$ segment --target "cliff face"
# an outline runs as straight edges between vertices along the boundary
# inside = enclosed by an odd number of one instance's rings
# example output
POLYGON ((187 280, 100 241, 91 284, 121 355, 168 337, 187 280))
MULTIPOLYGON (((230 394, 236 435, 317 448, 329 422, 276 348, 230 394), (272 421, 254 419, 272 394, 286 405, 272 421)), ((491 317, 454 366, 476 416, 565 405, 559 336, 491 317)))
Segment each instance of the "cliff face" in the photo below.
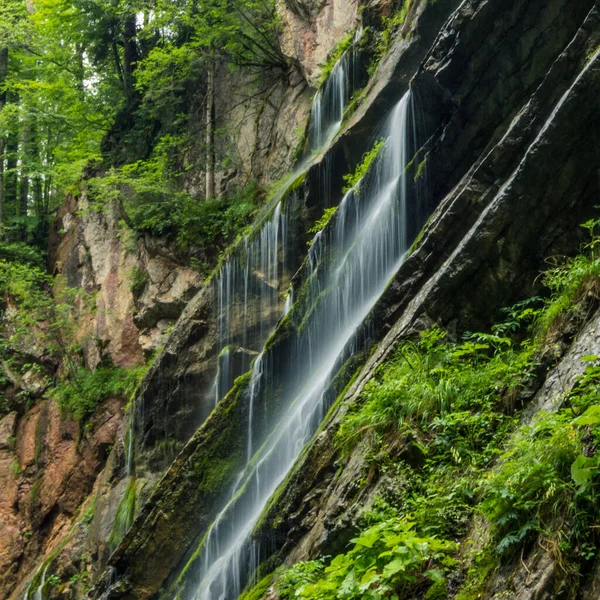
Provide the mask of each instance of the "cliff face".
MULTIPOLYGON (((549 256, 576 254, 583 238, 580 225, 592 216, 600 188, 599 120, 596 102, 600 91, 600 6, 594 0, 512 0, 498 4, 487 0, 387 2, 280 0, 281 46, 291 65, 286 81, 238 106, 233 91, 249 84, 235 73, 217 73, 217 106, 239 159, 217 176, 222 193, 251 176, 265 183, 288 171, 309 115, 311 89, 319 79, 319 68, 346 35, 367 24, 366 41, 358 43, 356 63, 378 56, 330 144, 304 161, 283 184, 253 232, 231 248, 209 281, 189 267, 186 257, 164 240, 141 236, 124 240, 121 207, 114 203, 102 215, 90 209, 85 195, 67 200, 57 216, 51 258, 54 271, 65 275, 70 284, 95 293, 98 309, 85 325, 95 333, 85 345, 86 364, 94 369, 106 354, 119 367, 137 366, 156 355, 126 417, 119 402, 111 399, 98 408, 85 431, 61 417, 53 400, 42 400, 23 414, 8 414, 0 424, 0 481, 5 489, 1 497, 0 588, 7 597, 20 598, 31 585, 46 597, 84 597, 111 598, 192 597, 206 536, 244 465, 253 434, 262 436, 279 410, 285 384, 299 371, 296 352, 304 342, 307 323, 330 292, 325 286, 312 298, 310 284, 336 255, 316 250, 336 242, 336 215, 321 230, 308 251, 316 223, 326 209, 343 202, 345 180, 381 133, 381 118, 409 91, 418 109, 418 143, 407 167, 407 197, 424 199, 405 227, 413 246, 381 296, 372 304, 353 341, 339 351, 339 364, 326 387, 323 422, 253 527, 252 540, 260 548, 261 576, 279 567, 342 552, 390 479, 384 470, 369 467, 370 448, 364 443, 344 453, 335 441, 349 414, 359 409, 368 390, 405 340, 436 323, 452 334, 489 328, 502 308, 541 292, 539 274, 549 256), (270 378, 257 396, 248 369, 257 355, 270 378), (386 31, 387 24, 401 7, 405 16, 386 31), (219 395, 220 376, 228 374, 219 395), (52 573, 60 583, 45 583, 52 573)), ((557 411, 585 369, 584 356, 599 355, 597 302, 591 298, 587 316, 556 331, 553 358, 543 360, 519 399, 524 424, 542 409, 557 411)), ((527 549, 518 563, 501 564, 487 580, 478 597, 495 600, 509 595, 520 600, 553 598, 567 581, 556 554, 542 546, 527 549)), ((490 542, 489 527, 474 518, 459 543, 484 549, 490 542)), ((585 600, 595 598, 599 569, 591 566, 589 581, 569 584, 585 600)), ((412 461, 410 442, 396 437, 388 442, 393 460, 412 461)), ((252 597, 278 598, 274 578, 252 597)), ((201 188, 203 173, 186 174, 187 189, 201 188)), ((463 575, 477 560, 465 552, 459 558, 463 575)), ((463 583, 458 580, 444 597, 453 597, 463 583)))

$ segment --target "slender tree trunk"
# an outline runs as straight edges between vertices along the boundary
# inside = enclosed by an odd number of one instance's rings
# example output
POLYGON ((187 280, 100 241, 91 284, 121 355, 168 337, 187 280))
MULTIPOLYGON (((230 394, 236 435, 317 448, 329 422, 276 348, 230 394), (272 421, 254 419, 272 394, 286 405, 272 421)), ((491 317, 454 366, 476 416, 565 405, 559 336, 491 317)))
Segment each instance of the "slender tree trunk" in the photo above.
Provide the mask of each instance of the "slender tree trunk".
MULTIPOLYGON (((4 190, 4 182, 5 140, 3 136, 0 136, 0 240, 4 240, 4 201, 5 197, 4 190)), ((8 48, 0 48, 0 114, 5 106, 6 98, 6 93, 4 92, 2 87, 6 78, 8 65, 8 48)))
POLYGON ((136 17, 135 13, 126 17, 124 22, 123 37, 124 48, 123 55, 123 68, 126 93, 129 98, 133 97, 134 91, 134 72, 137 65, 138 57, 138 52, 136 38, 137 34, 136 17))
POLYGON ((206 147, 206 198, 207 200, 215 197, 215 166, 214 129, 215 109, 214 88, 215 68, 213 59, 211 57, 208 62, 207 83, 206 108, 206 135, 205 139, 206 147))
POLYGON ((4 178, 5 182, 4 190, 4 208, 5 218, 8 213, 13 216, 18 214, 18 208, 17 204, 18 196, 18 178, 17 169, 18 163, 17 159, 18 155, 18 145, 19 139, 17 130, 9 131, 5 145, 6 161, 6 169, 4 178))
MULTIPOLYGON (((23 218, 28 216, 29 180, 29 165, 31 137, 31 124, 29 119, 29 115, 25 111, 21 129, 21 162, 19 188, 19 198, 18 215, 23 218)), ((26 235, 26 226, 23 224, 21 231, 21 239, 25 239, 26 235)))

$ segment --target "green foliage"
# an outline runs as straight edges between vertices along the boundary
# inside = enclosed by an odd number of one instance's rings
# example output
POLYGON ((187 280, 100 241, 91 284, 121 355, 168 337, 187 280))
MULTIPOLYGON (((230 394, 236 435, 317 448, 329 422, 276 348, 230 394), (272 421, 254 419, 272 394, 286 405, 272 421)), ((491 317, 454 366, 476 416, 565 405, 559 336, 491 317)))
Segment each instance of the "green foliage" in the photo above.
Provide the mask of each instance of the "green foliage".
POLYGON ((145 269, 135 266, 128 272, 129 287, 132 293, 136 298, 140 296, 143 292, 150 278, 149 274, 145 269))
POLYGON ((128 481, 127 486, 116 513, 112 529, 108 539, 109 544, 112 549, 116 548, 126 534, 134 520, 136 509, 136 480, 132 476, 128 481))
POLYGON ((372 526, 351 541, 354 547, 345 554, 337 555, 326 567, 321 560, 298 564, 286 573, 279 584, 283 598, 304 598, 313 600, 356 599, 368 599, 399 598, 413 590, 430 586, 431 582, 442 581, 447 569, 456 563, 451 556, 456 551, 456 544, 431 537, 418 536, 413 523, 406 519, 394 518, 372 526))
POLYGON ((133 394, 146 371, 147 366, 130 369, 122 369, 114 367, 100 367, 93 371, 78 367, 71 372, 69 378, 62 381, 51 391, 51 395, 55 398, 60 408, 68 415, 80 421, 84 420, 91 415, 97 406, 106 399, 113 397, 129 399, 133 394))
POLYGON ((166 151, 162 151, 147 161, 139 161, 110 171, 102 177, 97 177, 89 182, 95 209, 101 209, 106 202, 113 200, 121 200, 129 218, 129 222, 135 231, 148 233, 170 239, 183 248, 206 248, 213 251, 222 248, 250 224, 260 205, 263 194, 255 182, 227 197, 200 201, 183 192, 178 191, 169 166, 169 157, 166 151))
POLYGON ((412 0, 403 0, 400 8, 389 17, 384 16, 382 19, 382 27, 378 30, 374 32, 370 32, 372 37, 370 44, 372 49, 371 52, 371 60, 368 68, 369 76, 374 74, 382 58, 387 55, 390 50, 394 33, 405 23, 406 17, 410 8, 412 0))
POLYGON ((481 510, 494 526, 498 541, 497 551, 502 554, 517 547, 533 533, 551 530, 554 516, 562 514, 568 509, 573 489, 570 479, 571 466, 577 457, 578 443, 576 432, 563 415, 544 414, 533 425, 522 427, 509 450, 501 458, 501 466, 490 474, 487 481, 483 483, 484 495, 481 510))
POLYGON ((30 245, 22 243, 4 243, 0 242, 0 260, 8 262, 18 263, 22 265, 26 265, 40 269, 44 268, 45 261, 43 256, 39 249, 30 245))
POLYGON ((383 138, 374 144, 373 148, 364 155, 362 161, 357 166, 354 173, 345 175, 344 177, 345 185, 342 193, 346 193, 357 185, 367 172, 378 155, 383 148, 385 143, 383 138))
MULTIPOLYGON (((448 343, 444 341, 445 334, 438 327, 423 333, 418 343, 403 342, 383 369, 365 387, 364 400, 356 409, 348 414, 338 434, 338 443, 347 447, 366 434, 380 436, 391 428, 402 428, 406 421, 431 422, 433 428, 458 429, 472 417, 477 421, 473 425, 483 433, 491 420, 497 419, 496 412, 501 399, 498 390, 507 390, 517 387, 535 366, 530 347, 515 348, 510 340, 491 335, 470 336, 464 343, 448 343)), ((465 447, 465 452, 477 455, 480 450, 476 444, 465 447)), ((470 435, 473 443, 482 438, 474 430, 470 435)))
POLYGON ((600 439, 600 407, 596 404, 600 389, 600 367, 591 364, 579 379, 562 409, 556 414, 541 413, 532 424, 522 426, 514 437, 509 449, 501 458, 500 466, 488 475, 483 485, 484 496, 481 509, 493 525, 498 543, 497 550, 501 554, 515 549, 534 534, 540 534, 559 543, 559 552, 571 560, 586 560, 595 554, 596 540, 592 528, 597 510, 597 479, 600 457, 596 452, 583 454, 591 441, 594 447, 600 439), (580 415, 573 419, 573 413, 580 415))
POLYGON ((552 295, 551 300, 539 320, 539 325, 541 332, 545 332, 561 318, 568 314, 579 310, 584 299, 595 298, 600 298, 600 257, 597 252, 600 239, 595 232, 599 224, 598 221, 592 220, 582 226, 590 232, 590 240, 583 248, 582 253, 572 258, 554 259, 553 267, 544 273, 543 283, 550 291, 552 295))
MULTIPOLYGON (((315 234, 323 230, 336 211, 338 207, 333 207, 325 209, 323 214, 308 231, 309 234, 315 234)), ((307 242, 310 244, 312 241, 307 242)))
POLYGON ((321 70, 319 78, 319 85, 323 85, 326 81, 335 65, 342 57, 345 52, 352 46, 355 35, 355 31, 350 31, 339 41, 336 47, 328 57, 326 62, 321 66, 321 70))
POLYGON ((15 354, 25 356, 32 354, 35 348, 42 346, 49 353, 57 355, 67 362, 71 361, 78 351, 82 336, 76 323, 75 316, 78 311, 84 314, 91 310, 93 298, 82 290, 67 287, 61 277, 52 277, 40 268, 32 265, 37 263, 36 254, 23 252, 21 245, 7 245, 0 248, 7 249, 18 262, 0 259, 0 293, 4 310, 10 309, 10 326, 8 335, 0 337, 0 352, 7 360, 15 354))

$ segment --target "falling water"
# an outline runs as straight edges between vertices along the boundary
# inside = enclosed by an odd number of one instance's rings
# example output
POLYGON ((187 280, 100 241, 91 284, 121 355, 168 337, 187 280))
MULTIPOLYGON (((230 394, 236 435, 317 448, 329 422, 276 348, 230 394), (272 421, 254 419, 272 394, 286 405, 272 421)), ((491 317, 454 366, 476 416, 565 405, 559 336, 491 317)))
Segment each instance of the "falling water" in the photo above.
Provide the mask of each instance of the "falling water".
POLYGON ((48 562, 43 569, 42 576, 39 584, 32 596, 30 597, 30 591, 31 583, 24 596, 24 600, 43 600, 44 587, 46 583, 47 572, 50 565, 48 562))
MULTIPOLYGON (((294 375, 278 393, 281 411, 272 415, 266 436, 249 421, 248 461, 225 505, 210 528, 200 552, 199 584, 190 596, 196 600, 234 600, 254 578, 260 559, 260 548, 252 539, 251 533, 269 499, 291 468, 305 444, 310 440, 323 418, 326 410, 325 392, 358 328, 403 260, 408 249, 406 177, 404 173, 414 147, 412 95, 407 94, 394 109, 385 127, 386 144, 374 167, 344 198, 337 212, 326 244, 322 233, 315 236, 308 256, 306 284, 310 300, 306 305, 312 307, 304 319, 295 350, 286 360, 294 366, 294 375)), ((250 393, 252 417, 265 408, 258 400, 269 383, 269 362, 262 356, 254 364, 250 393)))
POLYGON ((218 369, 214 384, 215 404, 232 388, 234 377, 249 369, 252 350, 261 348, 279 319, 280 277, 285 264, 286 234, 289 224, 291 206, 282 211, 281 201, 276 207, 271 218, 264 224, 258 235, 244 241, 243 252, 233 254, 223 265, 213 284, 218 324, 217 346, 219 351, 218 369), (233 363, 233 354, 236 350, 244 353, 236 373, 233 363), (234 323, 242 324, 241 330, 235 331, 234 323))
POLYGON ((357 69, 357 54, 353 45, 351 46, 334 66, 326 82, 315 95, 311 112, 307 149, 309 154, 326 147, 341 127, 345 110, 348 105, 351 95, 358 84, 357 69))
POLYGON ((214 284, 219 332, 217 345, 219 356, 217 372, 213 387, 215 405, 231 388, 235 377, 248 369, 252 353, 260 349, 272 331, 280 316, 277 312, 279 306, 281 266, 285 265, 286 234, 290 226, 290 211, 283 209, 281 199, 294 179, 308 168, 310 155, 318 149, 323 149, 338 131, 351 95, 359 81, 357 53, 352 45, 334 66, 324 86, 317 92, 311 113, 308 140, 309 153, 297 166, 287 185, 283 185, 276 195, 277 203, 270 219, 265 222, 259 234, 250 240, 245 238, 243 252, 235 254, 223 264, 214 284), (241 349, 245 354, 237 367, 233 363, 233 353, 241 349), (243 323, 243 336, 235 335, 231 326, 235 323, 243 323))

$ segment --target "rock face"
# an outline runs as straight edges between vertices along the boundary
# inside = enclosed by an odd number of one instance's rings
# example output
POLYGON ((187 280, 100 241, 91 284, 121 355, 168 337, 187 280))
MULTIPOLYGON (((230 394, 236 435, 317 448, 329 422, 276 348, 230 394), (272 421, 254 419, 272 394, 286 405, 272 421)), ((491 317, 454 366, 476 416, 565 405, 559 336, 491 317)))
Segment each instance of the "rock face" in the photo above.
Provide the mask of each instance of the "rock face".
MULTIPOLYGON (((277 322, 290 281, 301 290, 300 264, 310 235, 306 233, 327 207, 342 200, 343 175, 354 170, 384 113, 409 89, 421 105, 426 141, 413 162, 427 179, 428 207, 411 225, 416 237, 425 216, 432 214, 408 257, 359 332, 376 350, 358 357, 329 391, 335 398, 356 371, 356 377, 265 512, 254 535, 269 550, 265 560, 292 562, 338 551, 348 542, 349 530, 377 491, 377 477, 359 491, 354 484, 366 458, 360 445, 343 464, 333 442, 339 424, 398 342, 435 321, 450 328, 481 329, 493 321, 499 308, 535 292, 535 278, 548 255, 575 252, 580 242, 578 225, 589 217, 600 191, 599 117, 596 104, 600 91, 600 9, 594 0, 510 0, 502 3, 485 0, 414 1, 387 54, 362 94, 360 103, 328 150, 290 188, 288 196, 301 197, 291 221, 297 227, 295 259, 280 272, 275 302, 267 309, 253 298, 246 319, 235 318, 233 337, 248 337, 249 344, 228 347, 238 376, 261 349, 256 332, 263 322, 277 322)), ((164 345, 135 398, 132 422, 124 424, 119 404, 110 400, 96 412, 90 434, 61 419, 52 401, 41 401, 19 419, 13 412, 0 421, 0 590, 16 600, 47 557, 64 581, 91 568, 81 557, 83 552, 97 562, 95 597, 145 599, 171 586, 192 556, 243 462, 249 406, 248 375, 240 377, 214 411, 213 381, 220 365, 228 358, 220 350, 212 289, 165 244, 153 239, 122 240, 122 210, 114 203, 102 214, 89 210, 86 198, 70 198, 59 212, 51 257, 54 268, 72 284, 97 293, 98 311, 88 319, 93 338, 85 347, 88 366, 96 366, 105 350, 118 366, 136 366, 164 345), (120 512, 140 512, 130 529, 111 541, 120 512), (95 509, 83 518, 92 489, 95 509), (72 529, 68 520, 77 514, 78 525, 72 529)), ((223 193, 245 173, 264 181, 289 167, 298 129, 305 125, 309 107, 308 83, 316 85, 321 65, 343 36, 359 24, 361 3, 356 0, 279 0, 283 51, 296 63, 287 82, 280 82, 267 94, 237 107, 231 89, 249 84, 230 73, 217 74, 219 109, 230 116, 238 163, 218 177, 223 193)), ((492 580, 487 596, 539 600, 547 598, 559 576, 554 558, 541 550, 492 580)), ((556 407, 556 381, 572 380, 584 354, 599 352, 596 314, 556 368, 536 383, 531 410, 556 407)), ((285 363, 286 349, 297 340, 296 328, 283 318, 264 352, 281 378, 294 367, 285 363)), ((388 15, 394 3, 377 0, 361 4, 378 15, 388 15)), ((600 569, 582 592, 585 600, 596 598, 600 569)), ((202 187, 202 174, 190 174, 185 185, 191 190, 202 187)), ((64 597, 77 597, 77 588, 63 588, 64 597)), ((270 398, 264 408, 277 410, 277 398, 270 398)), ((269 287, 264 271, 252 276, 269 287)))
POLYGON ((281 43, 283 52, 294 60, 301 67, 304 77, 314 86, 318 80, 320 67, 348 32, 356 28, 360 23, 359 8, 360 2, 356 0, 279 0, 278 8, 282 23, 281 43))
MULTIPOLYGON (((91 493, 98 475, 105 463, 113 443, 119 438, 123 415, 120 401, 110 400, 98 407, 84 432, 75 421, 64 420, 54 400, 45 400, 38 403, 16 423, 16 415, 12 413, 4 417, 0 423, 3 441, 0 447, 0 569, 0 594, 5 598, 21 598, 28 583, 25 578, 35 565, 39 565, 62 544, 72 530, 74 517, 82 518, 81 506, 91 493)), ((84 550, 80 543, 79 552, 84 550)))
MULTIPOLYGON (((403 94, 413 73, 412 92, 422 100, 424 121, 433 133, 417 158, 427 172, 432 208, 438 206, 413 251, 367 320, 371 337, 381 341, 341 403, 296 466, 256 532, 280 558, 313 558, 319 551, 332 552, 346 541, 342 534, 367 499, 353 494, 354 467, 364 461, 359 447, 338 478, 337 454, 331 442, 341 418, 397 342, 433 320, 463 328, 483 327, 492 322, 499 308, 534 291, 523 284, 534 280, 548 254, 574 252, 579 245, 578 225, 590 215, 598 192, 600 156, 594 140, 600 127, 594 101, 600 89, 598 46, 598 6, 591 0, 574 4, 565 0, 546 2, 511 1, 509 6, 478 0, 466 0, 436 35, 422 33, 419 26, 439 20, 441 8, 416 3, 410 16, 416 35, 398 40, 389 57, 380 67, 380 78, 368 88, 364 102, 328 154, 329 164, 353 164, 354 142, 367 131, 385 100, 403 94)), ((111 597, 147 598, 157 591, 180 558, 204 532, 221 494, 230 484, 245 443, 232 424, 247 420, 242 380, 192 438, 155 491, 112 560, 121 578, 111 597), (222 474, 215 490, 214 467, 222 474), (191 512, 190 497, 197 503, 191 512)), ((179 339, 190 345, 202 336, 207 324, 192 307, 178 325, 179 339)), ((531 589, 523 585, 523 598, 542 596, 553 567, 545 557, 533 558, 540 575, 531 589)), ((286 343, 293 343, 293 334, 284 320, 268 350, 283 355, 286 343)), ((293 4, 296 16, 305 19, 320 9, 319 4, 293 4)), ((167 364, 176 364, 175 352, 162 355, 167 364)), ((311 190, 313 167, 305 184, 311 190)))
POLYGON ((79 287, 96 294, 96 309, 89 317, 92 335, 90 340, 86 340, 86 358, 89 367, 94 368, 100 361, 102 353, 106 350, 115 364, 125 368, 143 364, 147 356, 165 341, 168 327, 178 318, 187 302, 202 285, 202 277, 184 264, 162 243, 157 240, 134 239, 130 241, 123 240, 128 231, 123 222, 124 216, 118 203, 112 203, 101 212, 91 208, 83 194, 79 199, 69 198, 62 206, 57 217, 51 242, 50 264, 54 273, 64 275, 70 287, 79 287))

